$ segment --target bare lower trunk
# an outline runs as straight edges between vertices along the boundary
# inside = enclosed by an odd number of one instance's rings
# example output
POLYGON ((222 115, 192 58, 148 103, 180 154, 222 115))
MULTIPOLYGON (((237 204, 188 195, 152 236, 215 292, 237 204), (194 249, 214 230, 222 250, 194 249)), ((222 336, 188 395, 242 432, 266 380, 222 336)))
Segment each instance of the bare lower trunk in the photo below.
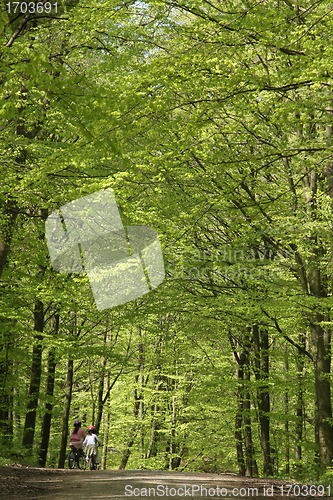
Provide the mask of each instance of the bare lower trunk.
POLYGON ((237 402, 237 410, 235 418, 235 433, 236 449, 239 475, 244 476, 245 474, 245 465, 243 449, 242 426, 243 404, 243 374, 244 376, 243 367, 243 362, 240 362, 238 358, 237 381, 238 379, 237 402))
POLYGON ((135 438, 137 433, 136 430, 136 423, 132 425, 129 436, 125 451, 123 453, 122 459, 119 468, 121 470, 125 469, 129 458, 131 453, 131 449, 134 443, 135 438))
POLYGON ((330 345, 321 327, 317 324, 314 328, 315 344, 316 348, 315 353, 315 389, 317 402, 318 416, 317 421, 321 463, 325 465, 331 464, 333 459, 333 431, 330 423, 332 418, 331 395, 329 379, 327 377, 330 373, 330 345))
POLYGON ((253 328, 253 337, 255 348, 255 369, 256 379, 260 384, 257 395, 258 401, 261 446, 263 455, 263 473, 265 477, 273 474, 270 450, 270 421, 269 417, 270 407, 270 398, 268 382, 269 374, 268 338, 268 333, 264 331, 260 331, 256 324, 253 328))
MULTIPOLYGON (((31 449, 33 444, 35 430, 36 414, 38 403, 40 387, 41 375, 42 351, 42 336, 38 335, 36 338, 37 343, 33 347, 32 361, 30 383, 28 396, 29 396, 27 407, 22 444, 28 449, 31 449)), ((43 303, 39 300, 37 300, 35 305, 34 318, 34 329, 39 332, 43 332, 44 320, 44 308, 43 303)))
MULTIPOLYGON (((105 414, 104 434, 103 441, 103 448, 101 465, 101 469, 104 470, 106 469, 106 462, 107 454, 108 440, 109 426, 110 414, 109 405, 107 402, 107 410, 105 414)), ((106 378, 106 391, 108 391, 110 383, 110 375, 108 374, 106 378)))
MULTIPOLYGON (((99 382, 98 395, 97 410, 97 414, 95 422, 95 427, 98 434, 99 430, 102 418, 103 410, 104 403, 105 403, 107 399, 103 400, 104 384, 106 363, 106 359, 103 355, 101 362, 102 360, 102 364, 99 382)), ((106 329, 103 336, 103 340, 104 346, 106 345, 107 335, 107 329, 106 329)))
POLYGON ((170 431, 169 452, 169 470, 173 470, 173 463, 175 458, 173 454, 176 450, 176 447, 174 442, 175 438, 176 413, 175 404, 175 399, 176 398, 172 397, 171 404, 171 412, 170 431))
MULTIPOLYGON (((139 355, 137 369, 137 373, 134 378, 135 388, 133 392, 134 402, 133 412, 133 416, 135 420, 133 424, 130 429, 129 438, 127 442, 126 448, 123 453, 122 461, 119 467, 120 470, 125 469, 129 458, 131 453, 131 449, 134 443, 137 434, 138 424, 139 426, 138 418, 140 403, 142 395, 138 393, 137 387, 142 368, 144 364, 144 344, 139 343, 139 355)), ((140 328, 138 330, 139 336, 141 335, 140 328)))
POLYGON ((45 406, 45 413, 43 419, 41 431, 41 442, 39 456, 39 467, 45 467, 48 447, 49 443, 50 430, 51 424, 53 404, 50 399, 53 397, 54 385, 55 371, 56 365, 55 358, 55 354, 54 350, 49 351, 48 368, 47 384, 46 393, 48 399, 45 406))
POLYGON ((12 236, 14 231, 15 223, 18 213, 18 209, 14 201, 11 200, 7 202, 7 205, 3 212, 1 216, 0 237, 0 278, 1 278, 7 259, 9 253, 12 236))
MULTIPOLYGON (((297 357, 297 368, 298 374, 297 378, 298 386, 297 392, 296 415, 297 418, 296 423, 296 430, 295 434, 296 442, 296 450, 295 454, 296 466, 296 472, 301 473, 302 447, 301 443, 303 435, 303 371, 304 363, 302 354, 299 350, 297 357)), ((305 339, 303 335, 299 340, 299 344, 305 347, 305 339)))
POLYGON ((244 380, 246 383, 244 387, 245 392, 243 404, 244 424, 245 451, 246 455, 246 475, 251 477, 258 476, 258 469, 256 461, 254 457, 254 447, 252 437, 252 432, 250 412, 251 408, 250 394, 248 391, 248 387, 250 383, 250 374, 248 362, 248 357, 247 357, 245 366, 244 375, 244 380))
POLYGON ((10 354, 13 344, 10 328, 10 322, 1 321, 0 324, 3 328, 3 331, 1 337, 2 344, 3 358, 0 362, 0 429, 3 445, 10 447, 12 443, 13 433, 13 422, 11 417, 13 401, 11 393, 12 390, 8 383, 8 378, 13 368, 13 363, 10 354))
MULTIPOLYGON (((55 351, 52 347, 49 352, 48 363, 48 373, 47 378, 46 391, 47 401, 45 407, 45 413, 43 419, 41 431, 41 442, 39 454, 39 467, 45 467, 49 442, 50 430, 51 425, 52 413, 53 406, 52 399, 54 391, 55 374, 56 364, 56 358, 55 351)), ((59 316, 57 313, 54 318, 54 326, 55 334, 57 334, 59 327, 59 316)))
POLYGON ((157 414, 157 404, 154 404, 153 417, 151 429, 151 433, 147 451, 146 454, 146 459, 148 459, 152 456, 155 456, 156 452, 153 448, 155 444, 156 438, 156 430, 157 424, 156 420, 157 414))
MULTIPOLYGON (((285 426, 285 432, 286 436, 285 438, 286 442, 285 451, 286 474, 290 474, 290 456, 289 435, 289 422, 288 418, 289 410, 289 394, 287 390, 285 393, 285 413, 286 417, 285 426)), ((289 369, 288 350, 287 352, 286 350, 285 364, 285 368, 287 375, 289 371, 289 369)))
POLYGON ((68 359, 67 373, 66 390, 64 410, 63 412, 62 429, 61 441, 60 452, 59 457, 58 468, 64 468, 65 461, 66 457, 66 453, 68 436, 68 430, 69 414, 71 403, 72 396, 73 376, 73 359, 68 359))
MULTIPOLYGON (((330 386, 331 356, 331 336, 329 331, 323 329, 320 323, 325 319, 317 312, 309 313, 309 320, 314 351, 315 392, 316 396, 316 406, 317 410, 316 419, 316 440, 318 440, 320 461, 322 465, 328 465, 332 464, 333 458, 333 430, 331 425, 332 413, 330 386)), ((318 238, 315 233, 312 237, 312 254, 310 257, 310 266, 308 274, 302 279, 304 293, 310 293, 316 297, 326 297, 328 292, 325 282, 321 275, 322 272, 318 263, 323 255, 321 247, 318 243, 318 238)), ((317 187, 318 177, 316 169, 306 170, 303 180, 304 197, 306 201, 310 217, 314 219, 316 215, 317 205, 317 187)), ((324 171, 327 179, 328 193, 333 203, 333 169, 330 164, 324 171)), ((333 131, 332 126, 327 126, 328 143, 332 144, 333 131)), ((299 274, 302 275, 302 270, 299 265, 299 274)), ((331 257, 333 260, 333 250, 331 247, 331 257)))

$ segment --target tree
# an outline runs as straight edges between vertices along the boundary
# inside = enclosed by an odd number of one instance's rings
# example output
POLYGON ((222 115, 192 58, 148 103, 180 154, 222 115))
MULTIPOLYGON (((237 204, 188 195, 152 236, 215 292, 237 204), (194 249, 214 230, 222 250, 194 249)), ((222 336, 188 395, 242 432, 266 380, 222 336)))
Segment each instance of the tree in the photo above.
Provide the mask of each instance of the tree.
POLYGON ((2 431, 18 442, 24 437, 11 416, 16 412, 26 419, 26 432, 43 431, 42 464, 49 439, 50 462, 64 464, 69 420, 81 415, 84 424, 93 420, 100 429, 105 405, 109 401, 110 427, 104 438, 126 452, 110 457, 111 466, 221 470, 239 465, 241 473, 271 475, 274 468, 308 469, 319 453, 322 466, 332 462, 330 374, 332 208, 331 143, 331 19, 327 2, 309 4, 220 2, 192 1, 117 4, 109 1, 98 4, 81 1, 59 19, 28 19, 18 32, 22 16, 5 27, 2 88, 3 116, 1 205, 4 215, 1 224, 2 307, 1 328, 2 431), (124 225, 150 225, 158 230, 164 253, 167 278, 162 285, 143 297, 110 311, 96 312, 85 275, 62 275, 52 271, 43 234, 42 209, 49 213, 72 200, 107 187, 113 187, 124 225), (119 332, 114 346, 109 350, 106 334, 110 321, 119 332), (47 369, 46 347, 53 347, 58 361, 56 371, 52 357, 47 369), (44 322, 39 330, 32 324, 37 304, 44 322), (13 390, 13 366, 19 383, 20 405, 13 390), (54 311, 59 315, 59 333, 54 337, 52 322, 54 311), (132 329, 140 328, 141 337, 127 342, 132 329), (79 335, 73 335, 72 315, 80 326, 79 335), (34 379, 29 380, 23 367, 31 365, 34 379), (65 414, 57 401, 67 398, 65 414), (45 413, 38 413, 38 400, 45 404, 45 413), (31 386, 31 402, 24 395, 31 386), (52 424, 45 418, 52 410, 52 424), (86 359, 91 373, 82 364, 86 359))
MULTIPOLYGON (((269 329, 277 338, 284 338, 314 361, 314 379, 318 412, 318 426, 321 460, 323 464, 331 462, 331 407, 328 375, 330 371, 330 333, 321 325, 330 321, 324 299, 331 293, 325 268, 331 243, 325 212, 328 208, 324 170, 330 151, 325 135, 329 118, 330 48, 326 44, 318 46, 319 28, 324 35, 320 39, 329 39, 331 31, 328 9, 323 1, 310 11, 282 3, 277 10, 269 1, 265 5, 265 13, 251 6, 240 6, 237 13, 213 4, 194 2, 190 5, 178 2, 173 4, 175 15, 180 11, 186 20, 176 26, 174 37, 164 52, 162 47, 141 78, 141 88, 149 97, 146 107, 137 111, 137 116, 149 116, 150 120, 141 122, 135 137, 140 136, 149 149, 136 150, 133 169, 139 186, 154 197, 154 202, 147 199, 147 206, 164 214, 159 227, 171 236, 174 229, 188 227, 176 241, 187 238, 190 247, 203 256, 229 245, 233 253, 245 248, 254 252, 256 264, 244 272, 236 259, 226 259, 228 269, 216 279, 212 267, 207 271, 202 256, 196 270, 197 277, 182 287, 193 295, 200 296, 235 318, 246 312, 242 323, 246 329, 250 323, 258 323, 260 331, 269 329), (285 320, 281 305, 287 297, 296 305, 298 301, 292 296, 302 296, 301 304, 309 323, 303 327, 312 329, 313 354, 300 346, 288 333, 292 320, 285 320), (281 262, 283 272, 279 280, 272 283, 277 254, 283 252, 290 255, 281 262), (253 274, 261 260, 271 275, 256 283, 253 274), (302 218, 304 201, 308 218, 305 242, 302 218), (254 311, 250 312, 246 306, 252 293, 254 311), (318 235, 318 225, 324 225, 326 233, 318 235), (233 299, 237 298, 238 310, 232 310, 233 299), (283 32, 278 29, 281 24, 289 28, 283 32), (199 279, 200 271, 207 274, 199 279)), ((264 462, 268 468, 263 472, 270 475, 269 434, 267 415, 269 392, 265 391, 258 395, 262 423, 264 462)), ((268 356, 263 354, 264 371, 268 373, 268 356)), ((263 352, 268 352, 267 338, 263 345, 263 352)), ((188 265, 188 278, 193 277, 188 265)), ((216 262, 219 271, 222 263, 216 262)))

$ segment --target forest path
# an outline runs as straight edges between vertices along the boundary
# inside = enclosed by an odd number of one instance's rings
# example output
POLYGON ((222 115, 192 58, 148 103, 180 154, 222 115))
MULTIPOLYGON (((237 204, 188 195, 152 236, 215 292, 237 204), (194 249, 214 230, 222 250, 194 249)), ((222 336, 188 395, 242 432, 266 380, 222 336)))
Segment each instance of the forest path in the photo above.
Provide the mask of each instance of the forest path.
MULTIPOLYGON (((104 500, 108 499, 119 500, 141 498, 159 498, 169 500, 223 498, 247 498, 270 498, 277 499, 282 498, 280 488, 285 482, 276 480, 241 477, 231 474, 215 474, 144 470, 127 470, 123 471, 115 470, 93 471, 42 469, 32 468, 17 471, 11 468, 5 468, 0 471, 0 484, 4 485, 11 480, 11 487, 1 491, 1 500, 57 500, 104 500)), ((301 495, 303 499, 314 497, 301 495)), ((292 494, 288 498, 295 498, 292 494)))
POLYGON ((137 470, 131 470, 119 471, 107 470, 105 471, 70 471, 55 482, 51 494, 35 497, 40 499, 51 500, 63 500, 67 499, 78 500, 112 499, 121 500, 132 498, 163 498, 167 499, 196 498, 201 498, 201 486, 204 497, 213 498, 209 494, 209 488, 211 495, 215 491, 214 497, 218 498, 217 487, 227 489, 230 497, 237 498, 231 493, 234 488, 246 488, 254 483, 263 496, 263 487, 265 483, 260 483, 256 480, 229 475, 187 473, 167 471, 137 470))

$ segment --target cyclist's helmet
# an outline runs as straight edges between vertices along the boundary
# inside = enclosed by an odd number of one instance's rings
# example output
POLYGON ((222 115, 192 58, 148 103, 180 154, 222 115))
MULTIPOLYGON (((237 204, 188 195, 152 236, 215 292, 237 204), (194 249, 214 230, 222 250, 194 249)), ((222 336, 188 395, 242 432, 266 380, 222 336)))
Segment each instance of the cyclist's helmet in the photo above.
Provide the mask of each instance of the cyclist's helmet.
POLYGON ((95 428, 94 426, 89 426, 87 430, 90 431, 88 430, 92 431, 96 429, 95 428))
POLYGON ((79 425, 81 425, 81 421, 80 420, 76 420, 75 422, 74 420, 74 426, 79 425))

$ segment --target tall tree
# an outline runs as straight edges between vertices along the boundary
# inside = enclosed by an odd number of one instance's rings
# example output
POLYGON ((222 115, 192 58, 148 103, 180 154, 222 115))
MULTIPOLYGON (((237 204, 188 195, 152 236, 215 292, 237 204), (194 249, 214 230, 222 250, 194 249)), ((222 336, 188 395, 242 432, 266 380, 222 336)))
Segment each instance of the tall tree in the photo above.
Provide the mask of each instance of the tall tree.
POLYGON ((41 333, 36 334, 35 340, 35 344, 33 347, 31 373, 29 391, 29 398, 27 406, 27 410, 24 427, 23 440, 23 446, 27 448, 32 448, 35 433, 36 415, 38 404, 41 377, 42 355, 42 340, 43 338, 41 334, 44 328, 44 306, 43 302, 37 299, 35 306, 34 315, 35 323, 34 330, 41 333))
MULTIPOLYGON (((42 423, 41 428, 41 442, 39 452, 39 464, 41 467, 45 467, 46 463, 48 446, 49 442, 51 422, 52 416, 53 404, 52 400, 54 392, 55 377, 56 363, 56 352, 52 347, 49 351, 48 356, 47 378, 46 385, 46 395, 48 399, 45 405, 45 412, 42 423)), ((59 314, 55 313, 53 320, 53 326, 54 330, 53 333, 55 336, 58 334, 59 326, 59 314)))

